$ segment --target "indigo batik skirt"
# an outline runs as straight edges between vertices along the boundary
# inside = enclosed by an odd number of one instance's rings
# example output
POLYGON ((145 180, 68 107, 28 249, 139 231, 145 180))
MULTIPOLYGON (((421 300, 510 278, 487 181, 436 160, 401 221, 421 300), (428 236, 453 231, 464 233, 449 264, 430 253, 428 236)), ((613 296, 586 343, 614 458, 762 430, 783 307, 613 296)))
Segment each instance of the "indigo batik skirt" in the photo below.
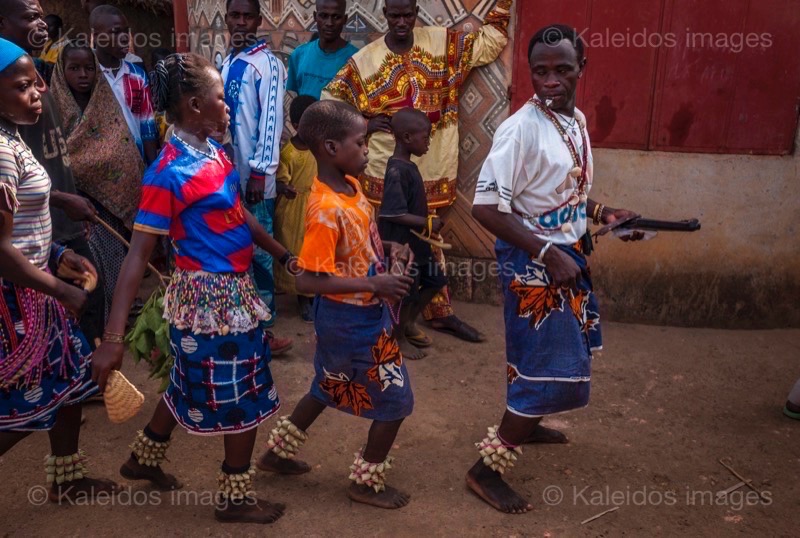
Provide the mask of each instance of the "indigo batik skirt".
POLYGON ((507 409, 520 416, 534 417, 561 412, 586 406, 589 400, 592 350, 602 346, 597 303, 593 291, 586 259, 577 247, 553 245, 570 256, 581 270, 577 292, 555 287, 544 265, 533 259, 530 254, 498 239, 496 246, 497 258, 501 268, 501 282, 504 295, 504 312, 506 335, 507 375, 507 409))
POLYGON ((175 362, 170 375, 170 383, 164 397, 167 404, 178 422, 192 434, 213 435, 243 432, 254 428, 278 411, 280 404, 269 366, 271 358, 266 332, 260 327, 242 333, 223 335, 195 334, 188 330, 180 330, 170 325, 171 346, 175 362))
POLYGON ((63 406, 75 404, 97 393, 99 387, 91 381, 91 348, 76 324, 69 320, 63 306, 54 298, 32 289, 19 287, 0 278, 0 390, 0 431, 35 431, 52 429, 58 410, 63 406))
POLYGON ((413 397, 408 372, 397 342, 393 336, 389 308, 382 304, 362 306, 343 303, 319 296, 315 302, 315 326, 317 345, 314 361, 315 373, 310 392, 314 398, 329 406, 353 415, 380 421, 395 421, 409 416, 413 409, 413 397))

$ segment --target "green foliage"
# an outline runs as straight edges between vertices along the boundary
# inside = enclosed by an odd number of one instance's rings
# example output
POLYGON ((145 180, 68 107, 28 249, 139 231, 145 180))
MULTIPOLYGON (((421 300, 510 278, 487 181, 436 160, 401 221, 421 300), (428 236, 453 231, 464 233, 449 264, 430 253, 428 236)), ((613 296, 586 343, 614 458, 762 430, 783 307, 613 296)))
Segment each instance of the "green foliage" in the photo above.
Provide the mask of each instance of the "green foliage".
POLYGON ((169 334, 169 323, 163 318, 164 300, 164 289, 160 287, 151 296, 143 308, 125 339, 136 364, 143 360, 148 364, 150 371, 150 379, 161 379, 160 392, 165 391, 169 383, 169 375, 174 362, 171 352, 169 334))

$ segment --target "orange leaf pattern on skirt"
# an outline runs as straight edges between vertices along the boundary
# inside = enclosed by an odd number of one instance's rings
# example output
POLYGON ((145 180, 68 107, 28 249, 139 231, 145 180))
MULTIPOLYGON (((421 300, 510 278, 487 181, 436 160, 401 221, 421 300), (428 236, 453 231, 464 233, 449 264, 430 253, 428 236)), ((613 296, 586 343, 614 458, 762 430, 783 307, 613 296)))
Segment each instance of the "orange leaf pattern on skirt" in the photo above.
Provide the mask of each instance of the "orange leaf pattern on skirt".
POLYGON ((325 371, 325 378, 320 384, 320 388, 324 391, 329 394, 332 400, 338 408, 347 407, 351 407, 355 416, 360 416, 361 409, 373 409, 373 405, 365 386, 352 381, 343 373, 335 374, 325 371))
POLYGON ((372 355, 376 365, 369 369, 367 373, 369 379, 381 385, 383 391, 393 385, 404 387, 405 380, 401 368, 403 362, 403 358, 399 348, 399 345, 395 338, 384 329, 382 333, 379 337, 378 343, 372 349, 372 355))

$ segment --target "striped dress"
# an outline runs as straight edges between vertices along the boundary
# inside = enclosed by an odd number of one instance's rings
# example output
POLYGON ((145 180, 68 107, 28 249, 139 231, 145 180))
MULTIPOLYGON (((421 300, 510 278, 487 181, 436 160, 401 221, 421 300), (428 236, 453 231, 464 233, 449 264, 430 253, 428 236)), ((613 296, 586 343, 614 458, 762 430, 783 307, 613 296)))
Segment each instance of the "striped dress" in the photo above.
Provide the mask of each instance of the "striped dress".
MULTIPOLYGON (((32 289, 18 286, 0 276, 0 396, 0 432, 50 430, 55 423, 58 409, 62 406, 76 404, 97 392, 99 387, 91 381, 90 347, 74 322, 69 319, 63 306, 53 297, 32 289)), ((12 244, 39 270, 46 271, 51 249, 52 226, 49 209, 50 177, 18 135, 0 128, 0 211, 10 211, 13 215, 12 244)))
POLYGON ((34 157, 29 148, 16 133, 12 134, 2 129, 0 133, 0 203, 5 202, 2 209, 10 209, 14 215, 14 226, 12 236, 12 244, 33 264, 40 269, 45 269, 48 263, 52 233, 52 226, 49 208, 50 179, 45 170, 34 157))

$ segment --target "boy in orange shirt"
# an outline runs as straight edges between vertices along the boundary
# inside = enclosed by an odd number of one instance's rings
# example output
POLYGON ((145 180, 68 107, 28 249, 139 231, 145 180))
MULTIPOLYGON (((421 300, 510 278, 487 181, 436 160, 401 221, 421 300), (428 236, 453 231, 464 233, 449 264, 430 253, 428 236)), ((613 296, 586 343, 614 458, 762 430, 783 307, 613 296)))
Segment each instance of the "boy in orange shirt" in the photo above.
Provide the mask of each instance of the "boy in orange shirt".
POLYGON ((408 495, 385 485, 385 473, 392 465, 388 454, 401 424, 413 410, 413 396, 403 358, 393 334, 392 309, 408 292, 413 279, 403 273, 412 257, 409 247, 380 240, 372 207, 361 191, 357 177, 367 164, 366 122, 354 108, 341 102, 324 101, 312 104, 301 117, 298 134, 307 143, 317 160, 318 175, 313 184, 308 203, 305 238, 298 263, 303 272, 295 279, 298 292, 318 294, 314 313, 317 344, 314 362, 316 374, 309 392, 299 403, 290 417, 282 417, 270 434, 267 451, 257 463, 260 469, 287 474, 300 474, 311 470, 306 463, 291 460, 308 436, 307 430, 327 406, 372 420, 368 441, 351 467, 349 496, 352 500, 384 508, 399 508, 409 503, 408 495), (388 274, 383 263, 384 251, 389 252, 391 266, 403 269, 388 274))

